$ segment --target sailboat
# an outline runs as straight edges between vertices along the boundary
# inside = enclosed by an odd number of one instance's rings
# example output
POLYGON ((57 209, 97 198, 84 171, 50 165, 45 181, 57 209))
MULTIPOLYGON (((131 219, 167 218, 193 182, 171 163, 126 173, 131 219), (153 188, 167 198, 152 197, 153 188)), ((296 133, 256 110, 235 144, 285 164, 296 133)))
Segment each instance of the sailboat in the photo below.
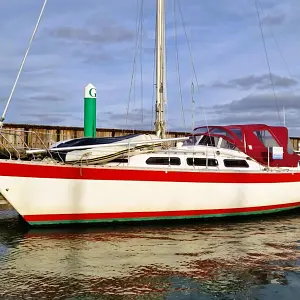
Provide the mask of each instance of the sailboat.
POLYGON ((35 226, 58 224, 83 223, 120 222, 177 219, 194 219, 257 214, 267 214, 300 207, 300 177, 299 156, 294 152, 289 140, 287 127, 269 126, 265 124, 253 124, 197 127, 189 134, 183 138, 171 139, 166 138, 164 107, 166 91, 165 46, 165 0, 157 0, 156 33, 156 135, 150 138, 118 141, 117 147, 121 147, 122 155, 111 159, 106 158, 114 151, 111 143, 96 143, 84 145, 62 143, 46 149, 32 149, 27 151, 28 155, 44 152, 48 154, 48 159, 39 160, 18 160, 6 159, 0 160, 0 192, 28 224, 35 226), (103 151, 105 159, 96 163, 86 163, 81 151, 103 151), (66 161, 66 156, 74 151, 81 157, 73 164, 66 161))

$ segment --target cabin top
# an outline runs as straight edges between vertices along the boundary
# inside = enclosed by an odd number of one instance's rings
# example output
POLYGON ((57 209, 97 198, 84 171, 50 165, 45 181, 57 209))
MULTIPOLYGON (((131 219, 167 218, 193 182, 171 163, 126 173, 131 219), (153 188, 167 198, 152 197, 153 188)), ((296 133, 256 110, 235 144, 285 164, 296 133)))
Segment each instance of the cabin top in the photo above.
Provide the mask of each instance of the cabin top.
POLYGON ((249 124, 245 125, 210 126, 202 126, 194 129, 190 136, 191 138, 190 142, 194 144, 213 146, 217 147, 217 144, 220 138, 228 143, 227 147, 231 149, 238 149, 264 165, 268 165, 272 167, 297 167, 299 162, 300 158, 294 151, 288 135, 288 128, 281 126, 269 126, 265 124, 249 124))

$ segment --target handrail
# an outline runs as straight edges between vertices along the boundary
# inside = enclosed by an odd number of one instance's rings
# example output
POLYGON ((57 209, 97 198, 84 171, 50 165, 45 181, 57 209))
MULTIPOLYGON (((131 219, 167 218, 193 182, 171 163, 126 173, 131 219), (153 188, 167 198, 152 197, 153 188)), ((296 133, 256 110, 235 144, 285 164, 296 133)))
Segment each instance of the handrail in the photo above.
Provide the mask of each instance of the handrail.
POLYGON ((10 161, 12 159, 12 155, 10 151, 9 152, 9 148, 8 150, 5 145, 0 141, 1 144, 5 149, 8 153, 10 157, 10 161))
MULTIPOLYGON (((12 145, 10 146, 14 149, 18 156, 18 159, 22 158, 21 157, 19 152, 9 140, 1 133, 2 138, 6 140, 9 145, 12 145)), ((10 156, 11 158, 11 155, 10 156)))

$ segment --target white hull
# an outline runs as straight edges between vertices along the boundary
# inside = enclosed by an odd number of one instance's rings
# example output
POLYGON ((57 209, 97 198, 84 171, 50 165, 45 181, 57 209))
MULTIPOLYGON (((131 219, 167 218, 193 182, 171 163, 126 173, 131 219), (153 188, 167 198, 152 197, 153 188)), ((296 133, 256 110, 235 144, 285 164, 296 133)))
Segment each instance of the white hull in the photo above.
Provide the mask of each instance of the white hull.
POLYGON ((11 204, 28 223, 37 225, 55 223, 86 222, 100 222, 175 218, 195 218, 257 213, 273 212, 283 209, 294 208, 300 205, 300 173, 252 173, 253 183, 245 182, 250 173, 234 173, 197 171, 193 172, 125 170, 102 168, 57 167, 45 166, 42 168, 66 168, 82 172, 82 178, 46 178, 7 176, 1 176, 0 191, 11 204), (99 173, 99 179, 85 179, 84 174, 91 171, 99 173), (129 172, 124 178, 107 179, 108 172, 117 172, 109 176, 121 176, 119 172, 129 172), (282 176, 283 182, 270 182, 270 176, 282 176), (146 172, 156 177, 156 171, 158 180, 143 178, 149 176, 146 172), (217 180, 209 183, 209 179, 200 182, 208 176, 217 180), (239 176, 240 182, 229 182, 235 180, 239 176), (130 179, 133 175, 140 179, 130 179), (178 175, 178 181, 173 177, 178 175), (102 180, 103 175, 106 179, 102 180))

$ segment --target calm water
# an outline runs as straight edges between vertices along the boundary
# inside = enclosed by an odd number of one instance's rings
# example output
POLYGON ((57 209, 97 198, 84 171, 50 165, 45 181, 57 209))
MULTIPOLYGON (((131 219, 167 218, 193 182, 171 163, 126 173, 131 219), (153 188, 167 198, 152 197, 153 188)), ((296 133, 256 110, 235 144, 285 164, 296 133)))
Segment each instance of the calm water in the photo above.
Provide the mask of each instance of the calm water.
POLYGON ((231 221, 213 223, 145 226, 78 229, 28 230, 18 222, 11 212, 0 211, 0 299, 185 299, 201 299, 205 300, 228 299, 300 300, 300 212, 264 219, 251 219, 243 222, 231 221))

